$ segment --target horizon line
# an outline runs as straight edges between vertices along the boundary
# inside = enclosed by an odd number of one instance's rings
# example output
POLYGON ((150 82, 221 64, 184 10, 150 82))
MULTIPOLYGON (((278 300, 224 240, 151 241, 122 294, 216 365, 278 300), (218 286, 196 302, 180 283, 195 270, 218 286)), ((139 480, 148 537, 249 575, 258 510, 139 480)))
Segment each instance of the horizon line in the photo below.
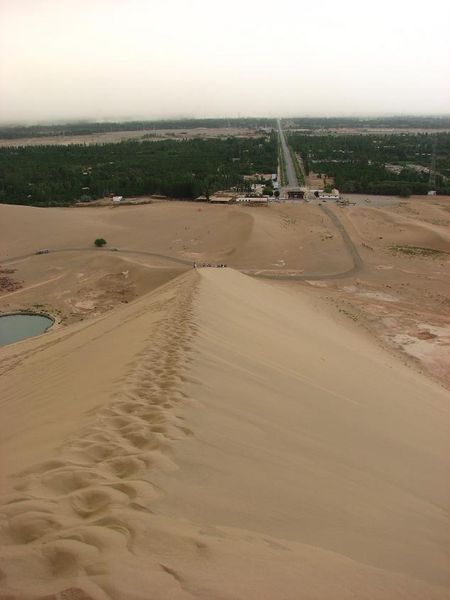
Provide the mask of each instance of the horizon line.
POLYGON ((271 116, 263 115, 253 116, 245 115, 233 116, 229 115, 225 116, 210 116, 206 117, 194 116, 181 116, 152 118, 148 117, 129 116, 101 118, 91 117, 80 117, 64 118, 53 120, 0 120, 0 127, 11 127, 56 126, 80 124, 105 124, 109 123, 114 124, 141 122, 158 123, 192 120, 204 121, 213 120, 231 120, 236 121, 249 119, 256 120, 260 119, 265 120, 312 119, 335 119, 374 120, 382 118, 394 119, 423 118, 439 119, 450 118, 450 113, 371 113, 369 114, 321 114, 313 115, 309 114, 301 115, 288 115, 271 116))

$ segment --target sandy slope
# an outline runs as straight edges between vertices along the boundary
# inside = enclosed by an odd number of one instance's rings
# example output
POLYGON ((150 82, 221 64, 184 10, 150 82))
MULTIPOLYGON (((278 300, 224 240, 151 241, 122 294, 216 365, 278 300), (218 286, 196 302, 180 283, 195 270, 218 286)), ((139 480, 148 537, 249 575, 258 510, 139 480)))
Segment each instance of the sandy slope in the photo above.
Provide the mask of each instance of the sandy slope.
POLYGON ((346 599, 449 598, 448 565, 448 392, 378 350, 363 334, 335 321, 311 301, 227 269, 204 269, 188 273, 108 315, 2 349, 0 384, 2 391, 1 451, 7 496, 2 499, 0 565, 4 598, 147 599, 185 598, 224 599, 346 599))
MULTIPOLYGON (((433 249, 448 253, 450 249, 450 231, 447 224, 436 224, 427 222, 423 219, 418 219, 414 214, 400 215, 395 212, 378 208, 357 207, 350 212, 349 217, 358 227, 360 234, 372 243, 376 243, 377 234, 383 229, 383 243, 400 244, 411 244, 412 240, 415 245, 433 249)), ((432 213, 428 207, 428 212, 432 213)))
MULTIPOLYGON (((87 208, 52 208, 48 209, 24 206, 0 205, 0 261, 32 253, 42 248, 54 250, 65 248, 92 248, 96 237, 104 237, 108 242, 108 247, 158 253, 194 262, 224 262, 236 268, 252 268, 278 270, 283 267, 296 270, 333 272, 348 269, 351 264, 341 239, 327 218, 317 206, 274 205, 260 208, 233 206, 220 206, 189 202, 170 201, 138 206, 87 208)), ((39 258, 50 262, 53 258, 47 255, 39 258)))

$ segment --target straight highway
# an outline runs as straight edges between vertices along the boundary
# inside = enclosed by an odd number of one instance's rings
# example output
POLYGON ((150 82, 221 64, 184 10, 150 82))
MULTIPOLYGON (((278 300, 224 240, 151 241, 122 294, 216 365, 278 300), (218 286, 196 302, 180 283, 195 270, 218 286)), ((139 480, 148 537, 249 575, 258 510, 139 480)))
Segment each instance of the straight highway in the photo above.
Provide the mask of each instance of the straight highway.
POLYGON ((286 168, 287 180, 287 187, 298 187, 299 185, 295 169, 289 148, 281 125, 281 121, 278 119, 278 129, 281 147, 282 149, 284 161, 286 168))

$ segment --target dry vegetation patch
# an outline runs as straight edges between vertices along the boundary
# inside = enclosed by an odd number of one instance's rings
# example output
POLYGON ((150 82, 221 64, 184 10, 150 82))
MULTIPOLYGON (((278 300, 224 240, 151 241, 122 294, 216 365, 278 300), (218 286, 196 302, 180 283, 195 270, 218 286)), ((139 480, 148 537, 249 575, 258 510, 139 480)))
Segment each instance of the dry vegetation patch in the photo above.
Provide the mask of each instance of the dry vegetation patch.
POLYGON ((0 267, 0 293, 8 293, 13 292, 18 290, 22 288, 22 283, 12 278, 11 275, 16 272, 16 269, 11 269, 0 267))
POLYGON ((427 257, 436 257, 447 253, 441 250, 436 250, 436 249, 417 246, 401 245, 391 245, 390 250, 394 253, 401 253, 412 256, 427 257))

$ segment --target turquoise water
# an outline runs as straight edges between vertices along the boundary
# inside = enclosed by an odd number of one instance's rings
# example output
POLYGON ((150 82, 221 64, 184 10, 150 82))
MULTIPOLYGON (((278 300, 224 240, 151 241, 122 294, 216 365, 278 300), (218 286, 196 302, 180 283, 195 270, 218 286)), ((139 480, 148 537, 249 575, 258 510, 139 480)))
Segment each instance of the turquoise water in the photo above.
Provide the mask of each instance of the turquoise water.
POLYGON ((38 315, 13 314, 13 315, 0 316, 0 346, 6 345, 18 341, 41 334, 53 325, 53 321, 47 317, 38 315))

